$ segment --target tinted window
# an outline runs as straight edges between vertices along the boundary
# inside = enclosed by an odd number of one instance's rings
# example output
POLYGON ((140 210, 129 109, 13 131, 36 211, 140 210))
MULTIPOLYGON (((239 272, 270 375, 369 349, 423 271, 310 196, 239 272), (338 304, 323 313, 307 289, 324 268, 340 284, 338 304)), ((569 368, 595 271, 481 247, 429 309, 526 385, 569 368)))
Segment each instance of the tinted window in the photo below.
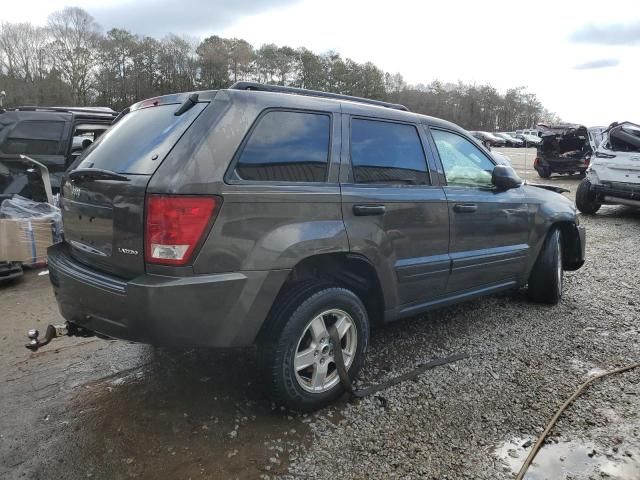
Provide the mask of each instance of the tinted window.
POLYGON ((414 126, 387 122, 358 119, 353 119, 351 126, 351 159, 356 183, 383 183, 413 185, 422 185, 430 183, 426 164, 426 160, 418 132, 414 126))
POLYGON ((495 165, 483 154, 481 150, 468 140, 460 135, 440 130, 431 130, 441 160, 445 171, 446 180, 448 185, 465 186, 475 186, 488 187, 492 185, 491 179, 493 170, 495 165))
POLYGON ((16 125, 14 129, 10 132, 7 139, 0 145, 0 149, 3 153, 8 154, 45 155, 54 155, 58 154, 59 146, 62 136, 64 128, 64 122, 38 121, 22 121, 16 125))
POLYGON ((246 143, 236 166, 236 175, 239 179, 255 181, 322 182, 326 180, 330 138, 330 116, 322 114, 280 111, 271 111, 261 117, 246 143))
POLYGON ((139 109, 125 115, 120 120, 97 139, 89 148, 84 151, 78 168, 97 168, 109 170, 119 173, 140 174, 152 174, 189 126, 206 106, 206 103, 198 103, 180 116, 173 115, 180 105, 168 104, 139 109))

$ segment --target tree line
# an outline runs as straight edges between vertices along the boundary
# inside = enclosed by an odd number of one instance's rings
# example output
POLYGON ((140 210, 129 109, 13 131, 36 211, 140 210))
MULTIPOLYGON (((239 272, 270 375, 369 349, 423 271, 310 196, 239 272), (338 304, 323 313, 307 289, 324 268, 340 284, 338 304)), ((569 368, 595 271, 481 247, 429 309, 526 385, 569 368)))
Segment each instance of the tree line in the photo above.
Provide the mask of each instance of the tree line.
POLYGON ((256 48, 243 39, 224 38, 214 35, 200 41, 172 34, 160 39, 136 34, 123 29, 113 28, 105 33, 91 15, 78 7, 67 7, 50 15, 45 26, 36 26, 29 23, 0 23, 0 89, 7 92, 5 106, 38 105, 108 106, 119 110, 139 100, 173 92, 223 88, 241 80, 291 86, 333 92, 401 103, 413 111, 447 119, 469 129, 490 130, 509 130, 531 126, 540 121, 553 122, 559 120, 544 108, 540 101, 523 87, 513 88, 502 94, 490 85, 446 84, 436 80, 427 85, 407 85, 401 75, 385 72, 371 62, 359 63, 332 51, 319 55, 304 47, 296 48, 266 44, 256 48))

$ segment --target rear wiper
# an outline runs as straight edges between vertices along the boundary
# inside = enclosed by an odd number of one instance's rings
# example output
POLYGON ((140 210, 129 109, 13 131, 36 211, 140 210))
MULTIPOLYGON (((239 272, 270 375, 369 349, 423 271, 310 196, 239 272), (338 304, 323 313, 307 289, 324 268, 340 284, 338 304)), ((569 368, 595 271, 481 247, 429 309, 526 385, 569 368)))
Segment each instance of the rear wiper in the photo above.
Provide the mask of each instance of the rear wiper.
POLYGON ((198 103, 199 96, 196 92, 195 94, 191 94, 185 101, 174 113, 175 116, 179 116, 181 115, 190 109, 198 103))
POLYGON ((82 168, 71 171, 68 175, 68 178, 72 180, 85 179, 111 180, 120 181, 129 181, 129 178, 125 176, 108 170, 91 168, 82 168))

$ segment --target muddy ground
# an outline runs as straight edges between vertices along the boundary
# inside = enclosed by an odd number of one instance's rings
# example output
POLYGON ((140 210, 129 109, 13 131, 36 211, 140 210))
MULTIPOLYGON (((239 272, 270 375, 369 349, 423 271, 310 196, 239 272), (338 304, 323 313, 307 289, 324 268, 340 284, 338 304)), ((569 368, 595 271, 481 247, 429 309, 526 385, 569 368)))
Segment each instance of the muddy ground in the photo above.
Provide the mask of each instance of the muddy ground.
MULTIPOLYGON (((0 288, 0 478, 59 479, 178 478, 182 479, 255 478, 444 478, 513 479, 530 446, 559 405, 591 374, 639 361, 640 299, 637 277, 640 265, 640 212, 621 207, 604 207, 597 216, 580 218, 588 233, 587 264, 578 272, 565 274, 565 296, 557 308, 528 304, 523 293, 487 297, 373 331, 370 354, 360 380, 366 386, 397 375, 432 358, 464 351, 472 357, 430 372, 364 400, 339 403, 314 415, 299 415, 274 409, 256 385, 254 351, 166 350, 123 342, 92 339, 62 339, 34 355, 23 348, 25 330, 60 321, 47 276, 31 270, 18 282, 0 288)), ((564 415, 526 478, 543 479, 640 478, 640 369, 598 381, 564 415)), ((535 179, 531 168, 533 150, 507 150, 520 174, 535 179)), ((553 177, 547 182, 570 187, 574 195, 578 177, 553 177)))

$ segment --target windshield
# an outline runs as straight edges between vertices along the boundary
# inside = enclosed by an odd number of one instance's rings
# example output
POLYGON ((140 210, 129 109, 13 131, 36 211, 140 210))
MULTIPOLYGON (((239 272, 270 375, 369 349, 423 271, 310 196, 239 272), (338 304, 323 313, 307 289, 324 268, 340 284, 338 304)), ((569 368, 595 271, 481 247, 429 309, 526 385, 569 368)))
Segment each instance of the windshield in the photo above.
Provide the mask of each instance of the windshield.
POLYGON ((79 159, 78 168, 95 168, 113 171, 117 173, 150 175, 154 173, 156 169, 182 135, 206 106, 206 103, 199 103, 179 116, 173 115, 180 105, 176 104, 168 104, 144 108, 134 111, 124 116, 87 149, 79 159))

